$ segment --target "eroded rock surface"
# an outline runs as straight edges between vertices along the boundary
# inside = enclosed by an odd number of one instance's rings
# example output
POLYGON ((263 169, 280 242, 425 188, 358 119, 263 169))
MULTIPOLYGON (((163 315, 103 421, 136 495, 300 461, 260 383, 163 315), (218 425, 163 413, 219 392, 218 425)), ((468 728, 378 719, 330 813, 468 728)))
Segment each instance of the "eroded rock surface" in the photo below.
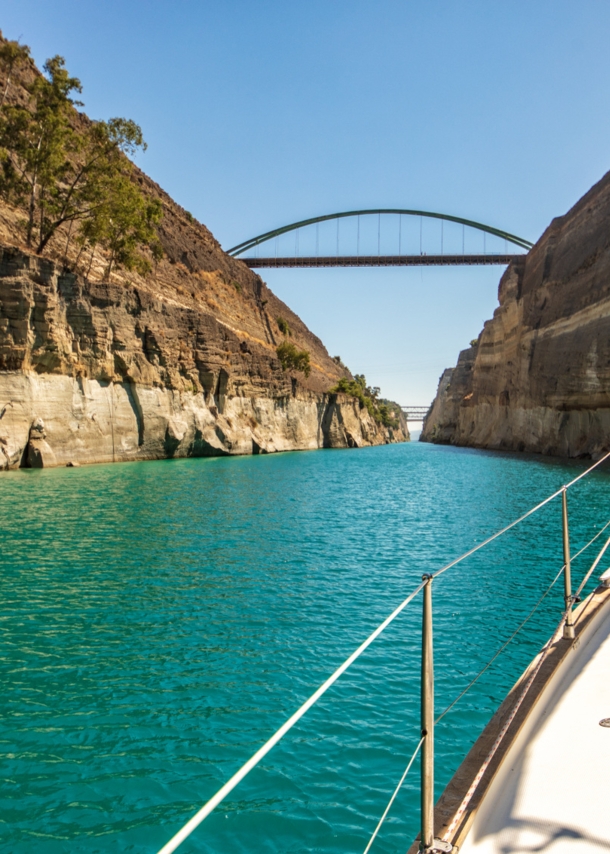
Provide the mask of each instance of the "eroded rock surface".
MULTIPOLYGON (((154 260, 149 249, 142 249, 154 268, 146 277, 114 267, 110 274, 108 253, 98 247, 84 247, 69 224, 61 225, 39 258, 26 246, 26 210, 0 202, 0 468, 196 455, 254 453, 317 447, 351 447, 409 439, 405 421, 395 431, 378 425, 351 399, 326 393, 342 376, 352 376, 300 319, 244 263, 224 252, 210 231, 132 163, 128 171, 143 194, 159 201, 164 214, 157 230, 164 258, 154 260), (310 353, 311 374, 283 372, 275 351, 285 334, 298 349, 310 353)), ((9 104, 28 104, 28 88, 40 74, 33 62, 25 62, 11 76, 10 88, 0 68, 0 86, 9 104)), ((74 109, 69 120, 77 130, 89 125, 88 117, 74 109)))
POLYGON ((275 352, 276 333, 264 334, 271 321, 256 291, 272 296, 256 276, 245 280, 253 290, 227 285, 234 303, 216 316, 209 309, 209 287, 221 284, 212 276, 181 301, 175 289, 135 282, 89 282, 54 263, 14 248, 0 248, 0 467, 43 466, 187 456, 260 453, 322 447, 351 447, 405 440, 405 432, 381 427, 352 398, 324 393, 344 372, 291 311, 273 296, 275 311, 282 311, 292 324, 296 341, 310 350, 313 366, 309 379, 283 371, 275 352))
POLYGON ((480 334, 478 346, 461 352, 456 368, 446 370, 440 380, 438 393, 424 423, 421 440, 498 449, 510 449, 573 457, 584 456, 598 457, 610 448, 610 172, 563 217, 556 218, 524 260, 510 265, 499 283, 499 306, 480 334))

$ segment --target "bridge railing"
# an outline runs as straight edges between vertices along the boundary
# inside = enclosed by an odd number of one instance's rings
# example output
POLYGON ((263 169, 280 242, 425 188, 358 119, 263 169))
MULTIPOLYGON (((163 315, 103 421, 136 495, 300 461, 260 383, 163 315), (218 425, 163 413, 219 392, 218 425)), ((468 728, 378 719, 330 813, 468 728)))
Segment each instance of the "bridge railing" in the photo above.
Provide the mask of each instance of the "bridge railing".
POLYGON ((582 473, 516 519, 435 572, 423 575, 422 580, 393 611, 329 677, 157 853, 172 854, 206 818, 258 764, 267 754, 423 590, 422 625, 421 711, 420 740, 364 852, 368 852, 384 820, 418 753, 422 752, 420 787, 421 795, 421 834, 420 850, 430 854, 451 852, 453 847, 451 840, 476 790, 477 785, 502 741, 543 662, 545 653, 550 647, 550 639, 522 689, 500 734, 486 758, 442 839, 435 836, 434 817, 434 726, 471 688, 527 623, 562 575, 564 580, 564 608, 560 620, 564 638, 574 639, 573 605, 580 601, 580 594, 610 545, 609 536, 575 593, 572 592, 571 571, 573 561, 582 554, 610 528, 610 519, 575 556, 571 556, 568 511, 568 491, 610 458, 608 453, 582 473), (559 497, 562 502, 561 536, 563 549, 563 564, 554 579, 516 630, 479 673, 434 721, 434 687, 432 621, 432 585, 434 580, 486 547, 559 497))

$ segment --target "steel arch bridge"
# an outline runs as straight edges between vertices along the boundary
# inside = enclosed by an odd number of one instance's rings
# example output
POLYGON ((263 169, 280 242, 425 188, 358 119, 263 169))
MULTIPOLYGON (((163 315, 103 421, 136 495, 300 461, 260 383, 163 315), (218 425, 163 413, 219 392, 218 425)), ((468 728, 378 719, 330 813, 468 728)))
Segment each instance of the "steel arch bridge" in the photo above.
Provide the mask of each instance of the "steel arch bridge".
POLYGON ((379 208, 333 213, 298 221, 264 233, 243 242, 228 250, 229 254, 242 260, 250 267, 268 268, 275 267, 403 266, 471 265, 492 264, 505 265, 523 256, 533 245, 530 241, 500 229, 461 217, 436 212, 408 209, 379 208), (313 254, 302 255, 297 252, 299 229, 316 224, 337 220, 337 253, 328 255, 313 254), (294 255, 277 257, 277 241, 275 256, 255 257, 251 255, 243 257, 244 253, 290 232, 297 232, 297 244, 294 255), (398 254, 380 254, 381 216, 400 216, 398 254), (379 219, 378 254, 360 253, 360 217, 376 215, 379 219), (420 218, 420 254, 408 254, 401 251, 401 232, 403 216, 420 218), (358 217, 358 246, 356 254, 343 255, 339 254, 339 220, 358 217), (441 221, 441 252, 432 254, 423 252, 421 240, 423 218, 441 221), (462 226, 462 252, 444 253, 443 248, 443 223, 454 223, 462 226), (465 227, 483 233, 484 253, 465 253, 464 248, 464 235, 465 227), (486 235, 505 240, 505 252, 486 252, 485 247, 486 235), (506 248, 508 244, 522 251, 509 253, 506 248))

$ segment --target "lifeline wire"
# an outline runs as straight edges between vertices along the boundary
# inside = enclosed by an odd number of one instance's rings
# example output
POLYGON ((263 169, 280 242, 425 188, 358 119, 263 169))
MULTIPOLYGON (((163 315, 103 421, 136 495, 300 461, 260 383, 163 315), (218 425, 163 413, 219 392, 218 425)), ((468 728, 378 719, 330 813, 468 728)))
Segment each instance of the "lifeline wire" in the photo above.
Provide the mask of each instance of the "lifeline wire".
MULTIPOLYGON (((444 841, 448 841, 451 835, 457 827, 483 775, 514 718, 535 678, 549 649, 556 632, 547 641, 540 654, 540 658, 511 713, 469 789, 444 836, 444 841)), ((565 569, 565 563, 558 574, 523 622, 485 667, 456 699, 445 710, 437 720, 436 724, 472 686, 515 636, 530 618, 558 580, 565 569)), ((581 591, 584 586, 610 544, 609 538, 592 565, 582 582, 576 595, 581 591)), ((585 551, 601 534, 610 525, 610 521, 574 556, 577 557, 585 551)), ((567 614, 567 609, 560 622, 559 627, 564 622, 567 614)))
POLYGON ((418 586, 343 663, 299 708, 274 734, 184 826, 157 854, 171 854, 236 786, 247 774, 298 721, 308 710, 367 648, 402 611, 424 586, 423 581, 418 586))
MULTIPOLYGON (((436 720, 434 724, 438 724, 440 721, 450 710, 472 687, 516 636, 530 619, 553 587, 557 582, 565 569, 565 563, 554 579, 525 619, 485 666, 441 714, 436 720)), ((610 544, 609 538, 602 550, 585 576, 575 595, 576 598, 583 588, 598 564, 606 550, 610 544)), ((572 557, 572 562, 576 559, 593 544, 610 525, 609 520, 594 537, 572 557)))
POLYGON ((574 555, 572 556, 571 560, 573 561, 577 558, 592 545, 595 540, 599 538, 602 534, 610 525, 610 521, 608 521, 592 539, 582 548, 574 555))
MULTIPOLYGON (((457 697, 452 701, 435 721, 436 726, 442 719, 473 686, 528 622, 564 572, 565 568, 565 563, 546 590, 524 620, 484 667, 457 697)), ((367 854, 383 823, 405 779, 416 756, 420 749, 424 739, 422 737, 384 812, 363 854, 367 854)), ((580 593, 610 544, 609 538, 581 583, 576 595, 580 593)), ((610 525, 610 520, 602 528, 590 541, 573 556, 572 561, 580 556, 610 525)))
MULTIPOLYGON (((448 828, 443 837, 443 841, 448 842, 450 838, 457 828, 482 778, 518 711, 542 665, 551 646, 552 641, 556 634, 556 630, 541 651, 539 660, 529 677, 517 701, 490 750, 486 758, 474 779, 448 828)), ((558 628, 563 624, 565 618, 563 616, 558 628)))
POLYGON ((600 562, 604 554, 610 545, 610 537, 604 545, 587 573, 583 579, 574 596, 575 598, 579 596, 580 593, 583 589, 592 574, 600 562))
POLYGON ((424 737, 422 737, 410 759, 408 764, 390 800, 373 833, 363 853, 364 854, 368 854, 369 851, 392 805, 410 769, 424 741, 424 737))
POLYGON ((498 538, 550 502, 564 491, 562 489, 568 489, 584 477, 610 457, 610 452, 609 452, 593 465, 578 476, 517 519, 470 550, 449 563, 432 575, 434 579, 493 541, 498 538))
POLYGON ((486 671, 496 659, 512 641, 530 619, 556 583, 559 579, 564 571, 563 565, 559 572, 527 616, 515 631, 501 647, 497 651, 495 654, 485 666, 474 678, 460 694, 452 701, 435 721, 435 725, 439 723, 442 719, 470 689, 486 671))
MULTIPOLYGON (((464 798, 443 838, 447 842, 458 826, 485 772, 516 715, 532 684, 537 675, 559 629, 565 621, 568 612, 567 608, 556 630, 541 650, 539 660, 527 681, 512 711, 496 739, 464 798)), ((582 582, 578 590, 580 592, 595 569, 610 544, 610 537, 604 545, 582 582)), ((546 596, 565 568, 564 565, 540 601, 546 596)), ((582 553, 608 526, 610 522, 578 553, 582 553)), ((591 603, 591 599, 585 608, 591 603)))
MULTIPOLYGON (((424 586, 422 582, 360 646, 274 734, 183 827, 174 837, 159 850, 158 854, 171 854, 259 762, 332 685, 401 612, 424 586)), ((610 451, 578 476, 517 519, 476 546, 449 563, 433 574, 432 578, 439 576, 511 529, 547 504, 567 489, 586 476, 610 457, 610 451)))

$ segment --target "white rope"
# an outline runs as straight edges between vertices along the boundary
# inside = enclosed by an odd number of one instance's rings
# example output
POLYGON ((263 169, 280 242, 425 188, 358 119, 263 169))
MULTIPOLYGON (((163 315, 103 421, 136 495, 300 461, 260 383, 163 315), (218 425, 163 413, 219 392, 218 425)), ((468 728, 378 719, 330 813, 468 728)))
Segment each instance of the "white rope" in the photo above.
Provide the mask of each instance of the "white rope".
MULTIPOLYGON (((478 680, 510 643, 529 620, 547 595, 559 579, 564 570, 565 566, 560 569, 560 570, 542 596, 532 610, 518 628, 496 653, 492 658, 478 674, 469 684, 435 721, 436 726, 440 721, 450 710, 474 685, 478 680)), ((377 835, 409 771, 413 762, 417 755, 425 738, 422 737, 403 774, 363 854, 368 854, 373 842, 377 835)), ((610 542, 609 540, 604 550, 610 542)))
POLYGON ((389 802, 374 831, 363 853, 364 854, 368 854, 369 851, 387 815, 410 769, 424 741, 424 737, 422 737, 409 761, 405 770, 395 790, 391 797, 389 802))
MULTIPOLYGON (((486 770, 490 763, 532 684, 550 648, 552 641, 556 634, 557 629, 541 650, 539 661, 527 682, 512 711, 464 798, 443 838, 445 842, 449 841, 465 812, 486 770)), ((565 563, 537 604, 517 630, 500 649, 486 666, 436 721, 436 724, 449 710, 472 686, 515 636, 530 618, 558 580, 565 569, 565 563)), ((610 537, 606 542, 587 573, 577 591, 576 596, 580 593, 606 551, 610 545, 610 537)), ((610 520, 602 528, 589 542, 574 555, 573 560, 582 554, 610 525, 610 520)), ((566 618, 567 610, 558 625, 561 626, 566 618)))
MULTIPOLYGON (((502 646, 498 650, 485 666, 460 694, 450 704, 435 721, 435 726, 474 685, 512 641, 531 618, 540 605, 560 578, 565 569, 565 565, 563 565, 534 607, 529 613, 525 619, 502 646)), ((422 738, 408 764, 406 769, 397 786, 363 854, 367 854, 383 823, 407 775, 410 768, 420 749, 424 739, 422 738)), ((575 595, 579 594, 610 544, 610 537, 586 575, 575 595)), ((573 556, 572 561, 583 553, 610 525, 610 520, 582 549, 573 556)))
MULTIPOLYGON (((564 564, 528 615, 503 645, 497 651, 484 667, 467 686, 450 704, 435 721, 435 726, 474 685, 528 622, 564 572, 566 568, 564 564)), ((606 550, 610 545, 610 538, 606 543, 581 583, 575 595, 578 596, 598 564, 606 550)), ((594 543, 610 525, 609 520, 595 536, 572 557, 572 562, 581 555, 594 543)))
POLYGON ((422 589, 424 585, 423 581, 378 627, 345 661, 274 734, 184 826, 157 854, 171 854, 196 828, 235 787, 260 761, 334 683, 402 611, 422 589))

